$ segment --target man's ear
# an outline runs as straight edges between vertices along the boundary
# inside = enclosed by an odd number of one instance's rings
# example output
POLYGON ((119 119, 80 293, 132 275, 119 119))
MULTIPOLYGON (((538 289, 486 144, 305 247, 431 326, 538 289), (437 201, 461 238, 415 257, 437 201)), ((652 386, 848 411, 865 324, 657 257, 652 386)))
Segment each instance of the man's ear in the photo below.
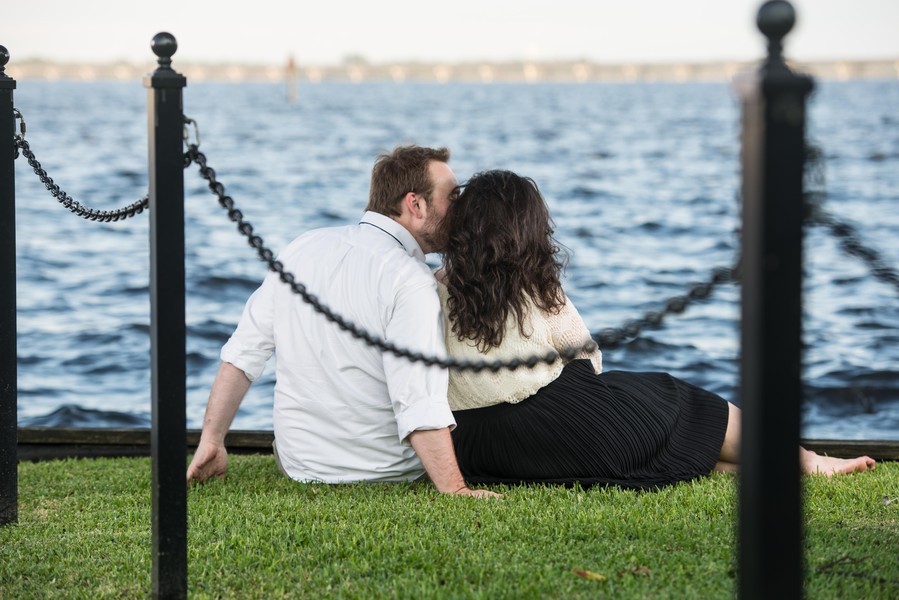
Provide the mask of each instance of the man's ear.
POLYGON ((403 203, 410 215, 416 219, 420 219, 424 217, 422 210, 422 204, 424 201, 423 197, 412 192, 408 192, 403 199, 403 203))

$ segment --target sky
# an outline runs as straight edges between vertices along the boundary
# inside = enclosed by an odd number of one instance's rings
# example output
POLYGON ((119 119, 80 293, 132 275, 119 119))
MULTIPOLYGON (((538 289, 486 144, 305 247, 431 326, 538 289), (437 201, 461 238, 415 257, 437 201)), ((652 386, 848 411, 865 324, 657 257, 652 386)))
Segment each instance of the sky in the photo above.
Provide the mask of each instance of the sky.
MULTIPOLYGON (((291 55, 299 65, 334 65, 356 55, 374 63, 415 61, 454 62, 518 60, 587 60, 607 63, 749 61, 765 55, 765 41, 754 22, 761 0, 454 0, 442 3, 413 0, 159 0, 135 2, 131 0, 32 0, 9 7, 0 27, 0 44, 8 49, 12 61, 38 58, 64 62, 153 62, 150 41, 160 30, 172 33, 179 43, 175 61, 213 63, 284 64, 291 55)), ((796 60, 899 59, 899 0, 793 0, 798 22, 785 42, 787 57, 796 60)))

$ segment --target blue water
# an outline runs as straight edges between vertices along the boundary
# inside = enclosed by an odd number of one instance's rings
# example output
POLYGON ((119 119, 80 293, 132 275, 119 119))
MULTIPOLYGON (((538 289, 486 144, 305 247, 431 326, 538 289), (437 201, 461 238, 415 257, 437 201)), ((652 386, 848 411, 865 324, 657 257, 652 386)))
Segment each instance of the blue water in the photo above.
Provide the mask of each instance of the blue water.
MULTIPOLYGON (((449 146, 454 154, 451 163, 460 179, 485 168, 506 167, 535 178, 552 206, 559 241, 571 252, 566 288, 593 331, 622 324, 708 277, 712 267, 731 265, 737 251, 740 105, 732 86, 722 83, 671 84, 663 83, 559 85, 398 84, 320 84, 301 87, 297 103, 289 103, 283 86, 272 84, 188 84, 184 112, 199 123, 202 150, 247 218, 275 251, 309 228, 354 222, 365 206, 370 168, 376 153, 400 143, 449 146)), ((17 161, 18 418, 21 426, 146 426, 150 412, 147 215, 110 225, 84 221, 57 205, 21 158, 17 161)), ((874 279, 860 261, 844 254, 825 230, 813 227, 806 237, 805 374, 807 388, 802 435, 818 438, 899 439, 899 291, 874 279)), ((33 151, 56 182, 81 203, 104 210, 128 205, 147 193, 146 91, 140 83, 24 82, 15 90, 16 105, 24 114, 33 151)), ((823 149, 829 208, 853 224, 895 269, 899 261, 899 82, 823 82, 819 82, 810 107, 809 137, 823 149)), ((199 428, 220 349, 238 320, 244 302, 267 272, 192 167, 186 172, 188 371, 188 425, 199 428)), ((705 301, 621 349, 604 352, 606 369, 665 370, 737 401, 739 287, 726 285, 705 301)), ((271 428, 273 364, 251 389, 233 425, 241 429, 271 428)))

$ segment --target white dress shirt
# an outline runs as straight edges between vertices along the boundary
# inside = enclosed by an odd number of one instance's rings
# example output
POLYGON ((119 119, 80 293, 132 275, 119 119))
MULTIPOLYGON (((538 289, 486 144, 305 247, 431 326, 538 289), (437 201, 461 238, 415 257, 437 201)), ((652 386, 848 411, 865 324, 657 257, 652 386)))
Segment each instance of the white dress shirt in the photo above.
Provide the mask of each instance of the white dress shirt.
MULTIPOLYGON (((283 470, 294 480, 334 483, 357 481, 410 481, 425 473, 407 438, 412 431, 456 426, 447 402, 447 371, 398 358, 359 341, 317 313, 272 272, 249 299, 236 330, 221 351, 221 359, 241 369, 251 381, 259 377, 273 352, 277 351, 273 420, 276 452, 283 470)), ((292 241, 277 258, 306 290, 342 317, 400 347, 434 356, 445 356, 443 322, 435 280, 415 239, 405 228, 384 215, 367 211, 358 225, 313 230, 292 241)))

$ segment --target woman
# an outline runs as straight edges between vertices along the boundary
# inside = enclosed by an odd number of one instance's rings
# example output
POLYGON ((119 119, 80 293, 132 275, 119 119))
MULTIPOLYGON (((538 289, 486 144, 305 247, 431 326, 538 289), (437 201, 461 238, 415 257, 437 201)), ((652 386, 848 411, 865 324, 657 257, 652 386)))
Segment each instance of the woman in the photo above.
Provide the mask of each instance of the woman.
MULTIPOLYGON (((457 422, 453 437, 459 464, 467 480, 476 484, 533 482, 589 485, 608 484, 637 488, 653 488, 703 476, 714 470, 733 470, 738 462, 740 410, 719 396, 663 373, 603 372, 600 349, 564 364, 540 365, 534 369, 450 373, 449 400, 457 422)), ((510 359, 581 346, 590 339, 589 330, 561 288, 559 250, 553 239, 553 226, 545 203, 534 181, 507 171, 490 171, 474 175, 447 213, 448 240, 443 266, 437 275, 446 324, 447 351, 454 358, 510 359)), ((827 474, 860 471, 875 467, 872 458, 833 459, 800 448, 802 471, 827 474)))

